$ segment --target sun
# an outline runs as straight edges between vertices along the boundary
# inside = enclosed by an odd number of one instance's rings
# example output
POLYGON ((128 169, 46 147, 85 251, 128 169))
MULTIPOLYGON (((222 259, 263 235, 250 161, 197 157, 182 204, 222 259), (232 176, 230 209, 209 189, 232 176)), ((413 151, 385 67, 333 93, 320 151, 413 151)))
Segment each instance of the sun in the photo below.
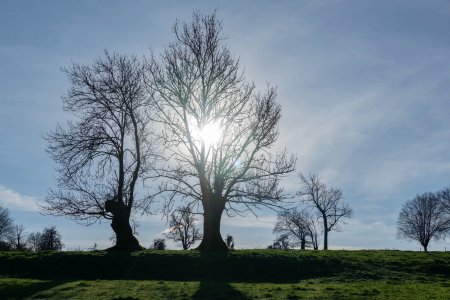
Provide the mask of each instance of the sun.
POLYGON ((199 129, 199 136, 200 140, 204 143, 207 148, 216 146, 219 141, 222 134, 222 129, 219 123, 220 122, 211 122, 199 129))
POLYGON ((191 133, 196 143, 199 143, 205 146, 206 148, 215 147, 219 141, 221 137, 222 133, 222 128, 219 121, 212 121, 200 128, 194 125, 194 122, 190 122, 191 125, 190 128, 191 133))

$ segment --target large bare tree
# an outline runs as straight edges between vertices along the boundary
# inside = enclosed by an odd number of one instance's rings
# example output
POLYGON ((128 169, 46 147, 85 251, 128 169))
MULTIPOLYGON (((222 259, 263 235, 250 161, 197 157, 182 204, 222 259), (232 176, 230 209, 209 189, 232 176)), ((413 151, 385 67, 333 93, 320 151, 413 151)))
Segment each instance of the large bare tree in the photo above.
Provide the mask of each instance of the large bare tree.
POLYGON ((438 240, 443 237, 450 228, 450 219, 447 218, 445 211, 436 194, 432 193, 426 193, 416 196, 415 198, 403 204, 397 222, 397 236, 400 238, 418 241, 423 247, 426 253, 429 242, 433 239, 438 240))
POLYGON ((328 250, 328 233, 332 230, 339 231, 344 218, 349 218, 352 216, 353 212, 349 205, 343 202, 343 195, 341 190, 327 186, 321 182, 319 176, 316 174, 311 174, 307 176, 300 173, 299 176, 301 188, 297 195, 300 196, 302 201, 314 208, 317 209, 318 213, 322 220, 324 239, 324 250, 328 250))
POLYGON ((221 218, 224 210, 229 214, 240 213, 251 209, 255 206, 278 206, 285 196, 279 185, 281 176, 294 170, 295 158, 287 155, 286 151, 276 154, 270 153, 278 136, 278 123, 281 117, 281 107, 276 101, 277 91, 270 86, 265 93, 257 93, 254 86, 245 81, 238 62, 224 44, 224 38, 221 32, 222 26, 214 14, 205 15, 195 12, 191 23, 176 23, 173 28, 175 39, 159 57, 153 55, 148 61, 149 88, 155 97, 155 121, 161 125, 163 129, 159 137, 164 142, 167 163, 159 168, 158 175, 165 179, 160 188, 161 193, 166 193, 167 197, 166 207, 170 208, 176 199, 182 199, 192 204, 199 203, 204 219, 203 239, 198 249, 208 251, 226 251, 227 247, 221 236, 220 229, 221 218))
POLYGON ((183 250, 187 250, 198 241, 202 239, 202 235, 197 225, 197 220, 189 206, 184 206, 177 209, 171 214, 169 224, 169 232, 165 233, 166 237, 181 245, 183 250))
POLYGON ((55 131, 48 134, 48 153, 58 164, 58 188, 49 192, 44 210, 50 214, 68 216, 84 224, 89 224, 102 219, 111 220, 111 226, 116 236, 116 244, 113 249, 137 250, 142 248, 132 232, 129 220, 135 210, 147 212, 149 208, 150 197, 137 197, 138 183, 149 170, 152 161, 151 156, 152 150, 147 126, 150 98, 144 86, 143 64, 135 57, 105 52, 105 57, 95 60, 92 65, 73 64, 73 67, 63 69, 69 78, 71 86, 66 96, 62 98, 65 110, 74 114, 75 120, 67 122, 65 127, 58 126, 55 131))

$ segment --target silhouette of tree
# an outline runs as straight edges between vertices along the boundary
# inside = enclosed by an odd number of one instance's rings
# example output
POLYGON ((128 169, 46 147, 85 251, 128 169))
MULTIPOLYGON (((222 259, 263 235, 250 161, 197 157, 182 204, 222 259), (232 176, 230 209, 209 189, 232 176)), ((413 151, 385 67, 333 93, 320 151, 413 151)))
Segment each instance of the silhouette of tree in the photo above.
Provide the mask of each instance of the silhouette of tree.
POLYGON ((188 250, 193 244, 202 239, 202 235, 196 225, 197 220, 196 220, 192 211, 189 206, 183 206, 171 214, 169 225, 170 227, 168 233, 164 234, 167 238, 172 240, 178 244, 181 245, 184 250, 188 250))
POLYGON ((27 243, 28 249, 34 251, 57 250, 61 250, 64 245, 62 243, 62 238, 61 234, 57 231, 55 226, 50 226, 52 227, 44 228, 43 232, 35 232, 28 235, 27 243))
POLYGON ((16 225, 13 227, 13 231, 11 235, 10 233, 9 240, 9 245, 10 243, 12 249, 19 251, 22 251, 27 250, 26 238, 25 227, 22 225, 16 225))
POLYGON ((27 244, 29 249, 33 251, 39 251, 40 249, 41 233, 39 232, 33 232, 35 233, 31 233, 28 235, 27 244))
POLYGON ((280 234, 282 235, 279 235, 272 245, 268 247, 268 249, 283 250, 288 250, 290 247, 290 241, 289 236, 285 234, 280 234))
POLYGON ((164 239, 163 239, 158 238, 153 240, 153 249, 156 250, 166 250, 166 243, 164 239))
POLYGON ((446 210, 447 213, 449 218, 450 218, 450 187, 447 187, 438 192, 437 195, 438 198, 441 203, 442 207, 446 210))
POLYGON ((13 236, 14 230, 14 226, 12 218, 10 217, 8 209, 0 206, 0 242, 2 242, 2 247, 6 249, 9 248, 9 239, 12 234, 13 236))
POLYGON ((340 224, 343 223, 343 218, 351 218, 353 211, 347 204, 343 203, 342 191, 339 189, 331 188, 320 182, 319 176, 315 174, 310 175, 307 177, 302 174, 299 174, 301 188, 297 195, 300 196, 303 202, 318 210, 318 214, 322 219, 324 238, 324 250, 328 250, 328 234, 331 230, 340 231, 340 224))
POLYGON ((133 234, 129 219, 134 211, 149 212, 150 197, 137 198, 136 193, 137 183, 149 172, 152 149, 146 125, 149 119, 149 107, 150 97, 144 88, 143 65, 134 57, 105 52, 105 57, 97 60, 91 65, 73 64, 72 68, 64 69, 72 85, 66 96, 62 98, 65 110, 74 114, 77 120, 67 122, 65 129, 59 126, 47 136, 49 154, 59 165, 58 190, 52 190, 46 200, 47 204, 43 207, 45 211, 53 215, 70 217, 84 224, 89 225, 103 218, 111 220, 111 226, 116 236, 116 244, 112 249, 135 250, 142 248, 133 234))
POLYGON ((229 234, 227 234, 226 239, 226 244, 228 249, 230 250, 234 250, 235 245, 233 236, 232 236, 229 234))
POLYGON ((318 241, 317 222, 316 217, 311 214, 307 209, 298 210, 295 208, 288 210, 284 210, 278 213, 277 220, 273 232, 279 236, 285 236, 289 238, 292 246, 299 246, 303 250, 307 247, 313 247, 314 249, 318 249, 318 241))
POLYGON ((148 61, 149 88, 155 97, 155 121, 164 127, 159 137, 165 147, 163 155, 167 158, 167 163, 158 168, 158 175, 163 181, 159 191, 167 196, 166 210, 170 209, 177 199, 200 204, 204 219, 203 240, 197 249, 205 251, 228 251, 227 247, 221 236, 220 229, 221 218, 224 211, 230 215, 239 214, 256 206, 278 207, 285 196, 279 183, 282 176, 294 170, 295 158, 287 155, 286 151, 275 155, 269 153, 278 136, 278 123, 281 117, 281 107, 276 101, 276 89, 269 86, 265 93, 256 93, 254 85, 246 83, 239 69, 239 62, 231 54, 223 43, 222 26, 215 15, 201 15, 195 12, 191 23, 175 23, 173 30, 176 38, 159 58, 153 55, 148 61))
POLYGON ((398 232, 397 233, 398 238, 418 241, 423 247, 425 252, 427 252, 429 242, 433 239, 438 240, 443 237, 450 228, 450 221, 445 214, 445 212, 437 196, 433 193, 426 193, 417 196, 412 200, 408 201, 402 205, 402 208, 399 214, 397 225, 398 232))

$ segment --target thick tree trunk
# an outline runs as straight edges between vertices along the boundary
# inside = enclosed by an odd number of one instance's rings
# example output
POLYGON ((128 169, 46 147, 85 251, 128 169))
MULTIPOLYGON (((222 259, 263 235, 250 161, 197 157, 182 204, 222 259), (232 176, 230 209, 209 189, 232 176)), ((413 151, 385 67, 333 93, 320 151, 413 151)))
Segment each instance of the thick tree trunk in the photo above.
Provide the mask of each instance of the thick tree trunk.
POLYGON ((135 251, 144 249, 133 234, 132 229, 130 225, 129 218, 130 214, 126 206, 122 205, 115 201, 111 202, 107 201, 106 206, 107 210, 113 214, 113 218, 111 224, 111 226, 116 236, 116 245, 108 249, 111 250, 116 250, 135 251))
POLYGON ((304 238, 302 238, 301 241, 301 250, 305 250, 306 243, 306 239, 304 238))
POLYGON ((212 199, 209 203, 204 203, 203 208, 204 209, 203 236, 202 242, 200 244, 197 248, 197 250, 208 252, 225 252, 229 250, 221 235, 220 230, 221 218, 224 208, 224 204, 219 201, 213 201, 216 199, 212 199))
POLYGON ((325 215, 323 215, 324 227, 324 250, 328 250, 328 232, 329 232, 328 228, 327 219, 325 215))

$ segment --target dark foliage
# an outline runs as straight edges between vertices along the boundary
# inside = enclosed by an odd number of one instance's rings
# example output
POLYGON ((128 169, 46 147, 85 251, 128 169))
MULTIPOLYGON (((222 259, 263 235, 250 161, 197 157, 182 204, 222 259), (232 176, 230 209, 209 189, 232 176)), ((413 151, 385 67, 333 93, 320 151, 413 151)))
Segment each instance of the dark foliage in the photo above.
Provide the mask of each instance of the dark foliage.
POLYGON ((153 240, 153 244, 152 249, 157 250, 166 250, 166 243, 164 239, 162 239, 158 238, 153 240))
POLYGON ((44 228, 43 232, 39 235, 38 247, 38 251, 53 250, 61 250, 63 247, 62 238, 61 234, 57 231, 55 226, 52 226, 48 228, 44 228))
POLYGON ((232 236, 228 234, 227 233, 226 240, 226 244, 229 250, 234 250, 235 246, 235 244, 233 236, 232 236))

